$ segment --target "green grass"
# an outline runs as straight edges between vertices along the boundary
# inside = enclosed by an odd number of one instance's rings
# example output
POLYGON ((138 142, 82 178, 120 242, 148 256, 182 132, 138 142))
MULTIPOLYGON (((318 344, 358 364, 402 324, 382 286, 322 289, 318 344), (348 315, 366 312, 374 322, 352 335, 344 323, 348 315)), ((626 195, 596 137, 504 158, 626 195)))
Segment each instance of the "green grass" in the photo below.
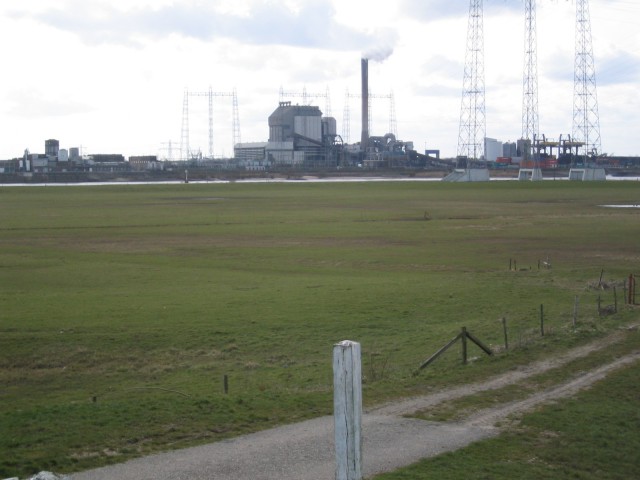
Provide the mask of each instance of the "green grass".
POLYGON ((488 408, 492 408, 527 398, 535 393, 553 388, 564 383, 569 382, 589 371, 595 370, 600 366, 613 362, 617 359, 640 350, 640 335, 635 331, 630 331, 624 335, 617 341, 602 349, 598 349, 586 356, 577 358, 565 364, 500 388, 483 391, 447 401, 421 412, 416 412, 415 417, 431 421, 462 421, 477 411, 488 408))
POLYGON ((637 183, 500 182, 460 185, 418 182, 334 184, 237 184, 1 188, 0 200, 0 476, 26 475, 42 469, 69 472, 150 453, 209 441, 332 412, 331 347, 336 342, 348 338, 363 343, 364 404, 427 392, 440 386, 476 380, 587 341, 638 317, 634 310, 622 306, 622 280, 640 269, 638 210, 604 210, 598 204, 637 203, 640 187, 637 183), (421 362, 465 327, 487 344, 503 344, 501 317, 507 317, 513 352, 480 359, 463 368, 455 348, 417 376, 412 375, 421 362), (597 295, 613 304, 613 292, 592 289, 604 268, 606 282, 618 282, 619 314, 600 318, 596 311, 597 295), (575 295, 581 297, 578 329, 570 327, 575 295), (547 337, 538 337, 540 304, 544 304, 547 337), (537 260, 550 258, 551 270, 537 270, 537 260), (229 375, 229 395, 222 393, 222 376, 229 375), (510 258, 517 260, 519 271, 508 271, 510 258))
POLYGON ((640 368, 637 364, 614 373, 594 387, 572 398, 543 408, 524 417, 519 428, 509 430, 496 438, 477 443, 463 449, 427 460, 392 473, 375 476, 375 480, 470 479, 539 479, 624 480, 636 478, 640 467, 640 417, 638 406, 640 387, 637 381, 640 368))

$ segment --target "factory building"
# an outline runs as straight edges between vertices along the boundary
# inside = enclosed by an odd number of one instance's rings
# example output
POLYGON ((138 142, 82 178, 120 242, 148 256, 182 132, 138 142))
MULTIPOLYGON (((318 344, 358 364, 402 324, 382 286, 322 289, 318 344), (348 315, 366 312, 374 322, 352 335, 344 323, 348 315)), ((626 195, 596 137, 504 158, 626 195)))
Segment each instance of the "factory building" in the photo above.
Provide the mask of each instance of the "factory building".
POLYGON ((497 140, 497 139, 485 137, 484 142, 485 161, 490 162, 495 162, 498 157, 503 157, 503 143, 497 140))
POLYGON ((49 139, 45 141, 45 155, 50 158, 54 159, 57 158, 59 150, 59 141, 55 139, 49 139))
POLYGON ((280 102, 279 106, 269 117, 269 140, 266 150, 267 159, 273 164, 278 165, 325 164, 329 153, 327 148, 335 143, 336 133, 336 122, 334 118, 324 118, 318 106, 307 106, 293 105, 289 102, 280 102))
POLYGON ((329 164, 334 156, 337 126, 335 118, 329 117, 323 117, 319 107, 306 105, 293 105, 290 101, 279 102, 278 108, 268 117, 269 133, 268 142, 258 142, 237 144, 235 148, 235 156, 237 160, 254 167, 264 161, 267 165, 280 166, 292 166, 309 165, 325 166, 329 164))
POLYGON ((502 157, 509 158, 516 157, 518 156, 517 151, 517 144, 514 142, 507 142, 503 143, 503 148, 502 157))

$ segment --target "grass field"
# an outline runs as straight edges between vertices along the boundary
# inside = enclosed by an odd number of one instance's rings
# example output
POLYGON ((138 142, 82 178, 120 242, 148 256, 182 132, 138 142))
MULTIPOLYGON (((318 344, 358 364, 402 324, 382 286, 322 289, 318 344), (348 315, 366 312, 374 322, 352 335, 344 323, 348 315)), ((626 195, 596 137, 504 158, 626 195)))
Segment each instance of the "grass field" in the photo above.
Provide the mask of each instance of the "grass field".
POLYGON ((0 198, 0 477, 30 474, 43 469, 70 472, 159 451, 211 441, 277 424, 332 413, 331 352, 335 342, 347 339, 362 342, 365 405, 428 391, 441 386, 475 380, 589 340, 639 317, 635 309, 623 306, 623 281, 630 273, 640 273, 640 210, 603 208, 598 205, 639 203, 640 185, 636 182, 575 183, 574 182, 447 184, 434 182, 240 184, 1 188, 0 198), (420 363, 465 327, 488 344, 503 345, 502 317, 508 319, 510 351, 462 365, 455 348, 419 375, 412 375, 420 363), (600 318, 596 308, 598 295, 603 305, 614 304, 613 288, 596 289, 601 276, 606 287, 617 286, 618 314, 600 318), (540 339, 539 310, 544 304, 546 337, 540 339), (572 327, 575 296, 580 298, 577 328, 572 327), (549 259, 552 269, 538 269, 538 261, 549 259), (229 392, 223 392, 223 375, 229 378, 229 392))

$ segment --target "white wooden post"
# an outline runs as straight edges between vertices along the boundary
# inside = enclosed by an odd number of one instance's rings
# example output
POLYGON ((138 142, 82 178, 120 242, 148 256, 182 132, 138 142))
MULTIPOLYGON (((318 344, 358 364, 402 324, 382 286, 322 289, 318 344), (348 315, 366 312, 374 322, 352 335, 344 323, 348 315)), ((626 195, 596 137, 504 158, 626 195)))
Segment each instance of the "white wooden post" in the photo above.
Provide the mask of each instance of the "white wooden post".
POLYGON ((336 480, 362 480, 361 432, 362 412, 361 361, 361 348, 359 343, 346 340, 334 345, 333 354, 334 390, 334 410, 336 461, 336 480))

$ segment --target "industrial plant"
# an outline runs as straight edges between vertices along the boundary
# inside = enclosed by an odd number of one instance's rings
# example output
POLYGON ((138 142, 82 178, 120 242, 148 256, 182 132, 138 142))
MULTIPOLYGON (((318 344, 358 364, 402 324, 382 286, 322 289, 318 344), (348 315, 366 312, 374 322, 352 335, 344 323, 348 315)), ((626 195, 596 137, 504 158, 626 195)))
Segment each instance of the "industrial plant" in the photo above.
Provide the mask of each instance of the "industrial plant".
POLYGON ((362 127, 360 142, 352 145, 345 143, 343 137, 337 133, 337 122, 334 117, 323 116, 319 106, 303 105, 295 105, 290 101, 280 101, 278 106, 268 119, 269 137, 268 142, 252 143, 240 143, 235 145, 235 159, 245 165, 248 169, 261 170, 276 167, 295 167, 326 168, 333 169, 343 167, 383 168, 404 167, 424 168, 432 161, 439 161, 439 152, 434 151, 436 158, 415 151, 413 141, 401 141, 391 131, 378 136, 369 134, 369 59, 363 58, 361 62, 362 87, 361 91, 362 107, 361 111, 362 127))
POLYGON ((369 84, 369 58, 360 59, 361 82, 358 94, 346 94, 342 133, 328 106, 329 92, 323 95, 327 100, 324 112, 310 101, 304 91, 302 105, 293 101, 297 94, 280 91, 280 98, 265 121, 268 138, 247 143, 241 141, 238 92, 192 91, 184 90, 180 147, 169 144, 169 154, 161 159, 154 155, 124 158, 121 154, 82 155, 79 148, 61 149, 58 139, 45 140, 45 154, 34 154, 26 149, 22 157, 0 163, 0 174, 31 175, 75 172, 86 173, 166 172, 192 170, 229 171, 234 170, 256 172, 282 170, 334 171, 343 170, 404 170, 441 172, 444 181, 489 181, 489 169, 514 170, 521 180, 542 180, 542 170, 571 169, 569 179, 605 179, 604 168, 639 167, 639 158, 609 157, 602 155, 588 0, 576 0, 576 39, 572 133, 561 134, 554 139, 539 132, 538 105, 536 0, 525 0, 525 57, 523 77, 522 129, 520 139, 504 142, 486 136, 486 124, 484 72, 483 0, 470 0, 465 61, 456 159, 441 159, 438 148, 417 150, 413 140, 399 138, 395 125, 395 108, 393 95, 372 95, 369 84), (213 101, 216 96, 230 99, 232 104, 231 126, 233 151, 232 158, 214 158, 213 129, 213 101), (209 145, 206 153, 192 150, 190 138, 190 103, 196 96, 208 100, 209 145), (381 97, 390 99, 389 131, 371 132, 371 100, 381 97), (360 99, 361 130, 358 142, 350 142, 350 115, 347 107, 350 96, 360 99))

